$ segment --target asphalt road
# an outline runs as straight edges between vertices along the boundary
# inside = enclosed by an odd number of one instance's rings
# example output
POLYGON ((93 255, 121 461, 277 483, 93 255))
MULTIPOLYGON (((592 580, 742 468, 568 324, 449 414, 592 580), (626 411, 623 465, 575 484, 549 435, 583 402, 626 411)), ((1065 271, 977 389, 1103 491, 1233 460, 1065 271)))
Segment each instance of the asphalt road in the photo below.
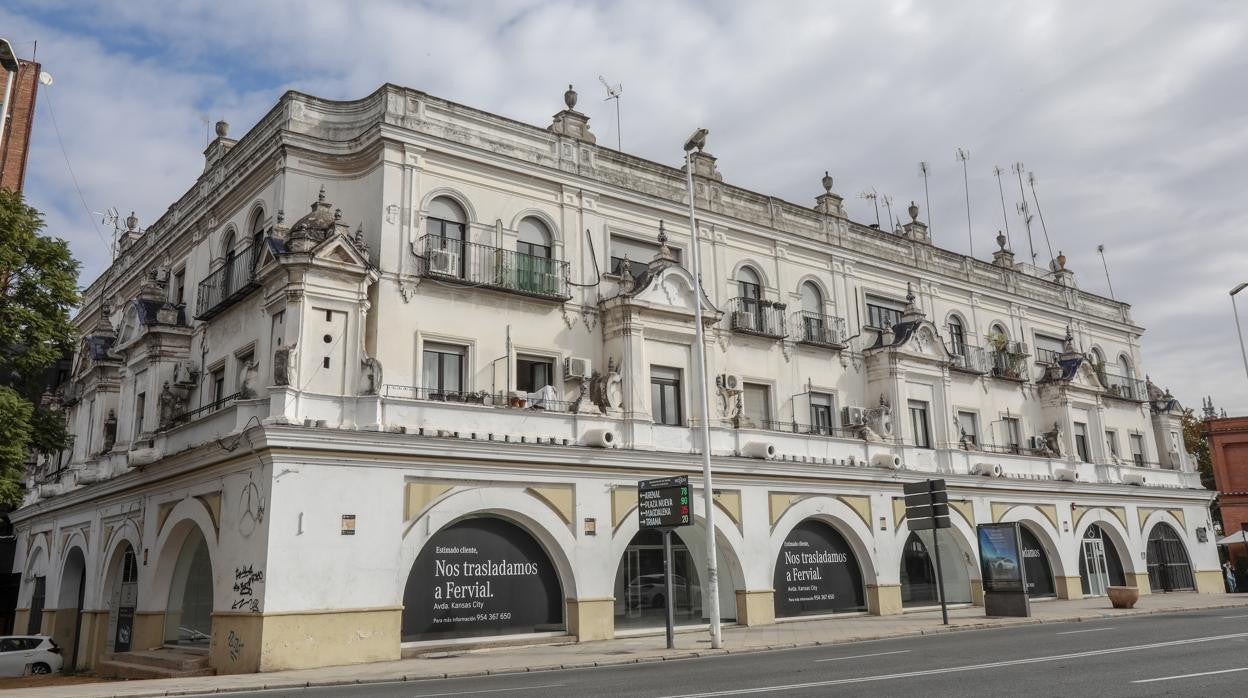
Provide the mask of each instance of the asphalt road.
POLYGON ((1145 616, 1076 623, 1034 625, 818 647, 566 671, 551 671, 443 680, 251 692, 223 695, 306 698, 351 697, 355 698, 461 696, 543 698, 602 696, 695 697, 763 695, 802 696, 1075 696, 1244 695, 1248 679, 1248 613, 1216 608, 1210 611, 1145 616))

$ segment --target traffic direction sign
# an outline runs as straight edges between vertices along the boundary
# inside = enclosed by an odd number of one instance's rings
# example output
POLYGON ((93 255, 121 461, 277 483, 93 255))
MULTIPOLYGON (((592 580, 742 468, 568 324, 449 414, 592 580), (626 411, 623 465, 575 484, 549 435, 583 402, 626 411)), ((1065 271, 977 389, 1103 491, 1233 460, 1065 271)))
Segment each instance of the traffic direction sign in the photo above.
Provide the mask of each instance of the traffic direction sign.
POLYGON ((912 531, 948 528, 952 525, 949 517, 948 496, 944 479, 908 483, 903 486, 908 527, 912 531))
POLYGON ((638 482, 638 508, 640 529, 669 528, 691 525, 690 493, 687 476, 678 476, 638 482))

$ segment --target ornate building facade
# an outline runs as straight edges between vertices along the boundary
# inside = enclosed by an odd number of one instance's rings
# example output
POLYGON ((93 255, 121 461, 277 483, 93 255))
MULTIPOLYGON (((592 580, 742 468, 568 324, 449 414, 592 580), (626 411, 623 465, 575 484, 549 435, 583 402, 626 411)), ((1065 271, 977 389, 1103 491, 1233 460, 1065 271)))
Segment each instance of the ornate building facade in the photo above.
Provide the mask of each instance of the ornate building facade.
POLYGON ((690 474, 692 512, 714 497, 714 533, 701 516, 677 532, 675 601, 679 623, 705 623, 706 545, 718 546, 722 617, 745 625, 788 616, 845 613, 893 614, 936 602, 930 535, 907 530, 901 485, 934 476, 947 481, 955 517, 940 553, 950 602, 982 602, 974 527, 982 522, 1021 521, 1032 596, 1075 598, 1126 583, 1150 591, 1221 591, 1206 492, 1181 445, 1178 404, 1141 378, 1141 334, 1126 305, 1079 290, 1062 256, 1047 271, 1016 263, 1003 237, 991 263, 934 247, 914 205, 906 225, 889 232, 849 221, 829 176, 811 208, 729 185, 708 152, 691 154, 698 231, 690 235, 684 171, 598 146, 571 89, 549 128, 531 126, 391 84, 358 101, 335 102, 291 92, 237 142, 221 123, 197 183, 149 228, 130 220, 117 261, 88 288, 80 315, 81 347, 63 400, 75 439, 71 455, 31 472, 27 503, 13 515, 22 583, 17 626, 51 632, 87 667, 124 652, 170 644, 201 649, 219 673, 396 659, 405 649, 515 634, 601 639, 662 625, 658 538, 638 527, 636 481, 661 475, 690 474), (711 414, 697 408, 694 313, 702 304, 711 414), (702 419, 709 420, 716 490, 699 487, 702 419), (692 243, 701 246, 705 295, 699 295, 686 264, 692 243))

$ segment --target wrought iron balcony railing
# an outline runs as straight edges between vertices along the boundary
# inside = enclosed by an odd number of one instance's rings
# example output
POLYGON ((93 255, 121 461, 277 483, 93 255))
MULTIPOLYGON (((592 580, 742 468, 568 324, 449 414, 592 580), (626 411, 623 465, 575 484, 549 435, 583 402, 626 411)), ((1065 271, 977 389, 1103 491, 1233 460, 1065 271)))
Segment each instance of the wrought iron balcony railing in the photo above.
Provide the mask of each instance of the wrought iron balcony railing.
POLYGON ((948 347, 953 360, 952 368, 960 371, 982 375, 990 372, 990 365, 987 354, 983 348, 972 345, 960 343, 948 347))
POLYGON ((571 298, 571 287, 569 281, 569 264, 564 261, 530 255, 511 250, 457 240, 436 235, 424 235, 419 241, 420 256, 419 273, 423 276, 465 285, 480 286, 528 296, 566 301, 571 298))
POLYGON ((796 314, 800 343, 835 348, 844 348, 846 341, 845 321, 841 318, 807 311, 802 311, 796 314))
POLYGON ((824 436, 842 438, 856 438, 852 430, 829 425, 822 425, 804 424, 793 421, 764 420, 758 424, 758 428, 771 431, 808 435, 824 436))
POLYGON ((1036 352, 1035 363, 1042 365, 1057 365, 1062 351, 1037 347, 1036 352))
POLYGON ((1099 372, 1098 377, 1106 389, 1105 396, 1137 402, 1144 402, 1148 400, 1145 381, 1137 379, 1104 372, 1099 372))
POLYGON ((255 266, 260 249, 260 245, 248 245, 229 258, 223 266, 210 274, 199 283, 196 304, 196 319, 205 320, 218 314, 245 296, 258 285, 255 275, 255 266))
POLYGON ((195 409, 183 412, 174 416, 169 425, 170 427, 185 424, 199 419, 209 414, 214 413, 229 406, 234 403, 239 399, 239 393, 234 393, 218 400, 195 409))
POLYGON ((1021 342, 1010 341, 994 344, 990 353, 991 359, 991 372, 993 376, 1006 379, 1023 381, 1027 380, 1025 360, 1029 355, 1027 345, 1021 342))
POLYGON ((728 304, 730 327, 733 331, 778 339, 784 339, 787 335, 786 323, 784 315, 785 305, 751 298, 738 297, 730 300, 728 304))

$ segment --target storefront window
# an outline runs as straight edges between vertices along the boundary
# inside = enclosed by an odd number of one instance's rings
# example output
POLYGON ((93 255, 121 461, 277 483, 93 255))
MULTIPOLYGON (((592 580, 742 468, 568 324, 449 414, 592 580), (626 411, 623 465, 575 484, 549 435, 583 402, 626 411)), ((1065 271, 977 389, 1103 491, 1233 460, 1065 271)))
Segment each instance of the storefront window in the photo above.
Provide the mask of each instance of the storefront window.
MULTIPOLYGON (((645 530, 636 534, 626 549, 616 576, 614 595, 615 599, 615 627, 620 628, 661 626, 665 624, 666 593, 663 565, 663 548, 662 533, 654 530, 645 530)), ((675 620, 677 624, 696 624, 704 622, 701 587, 694 559, 678 533, 672 533, 672 579, 675 620)))

